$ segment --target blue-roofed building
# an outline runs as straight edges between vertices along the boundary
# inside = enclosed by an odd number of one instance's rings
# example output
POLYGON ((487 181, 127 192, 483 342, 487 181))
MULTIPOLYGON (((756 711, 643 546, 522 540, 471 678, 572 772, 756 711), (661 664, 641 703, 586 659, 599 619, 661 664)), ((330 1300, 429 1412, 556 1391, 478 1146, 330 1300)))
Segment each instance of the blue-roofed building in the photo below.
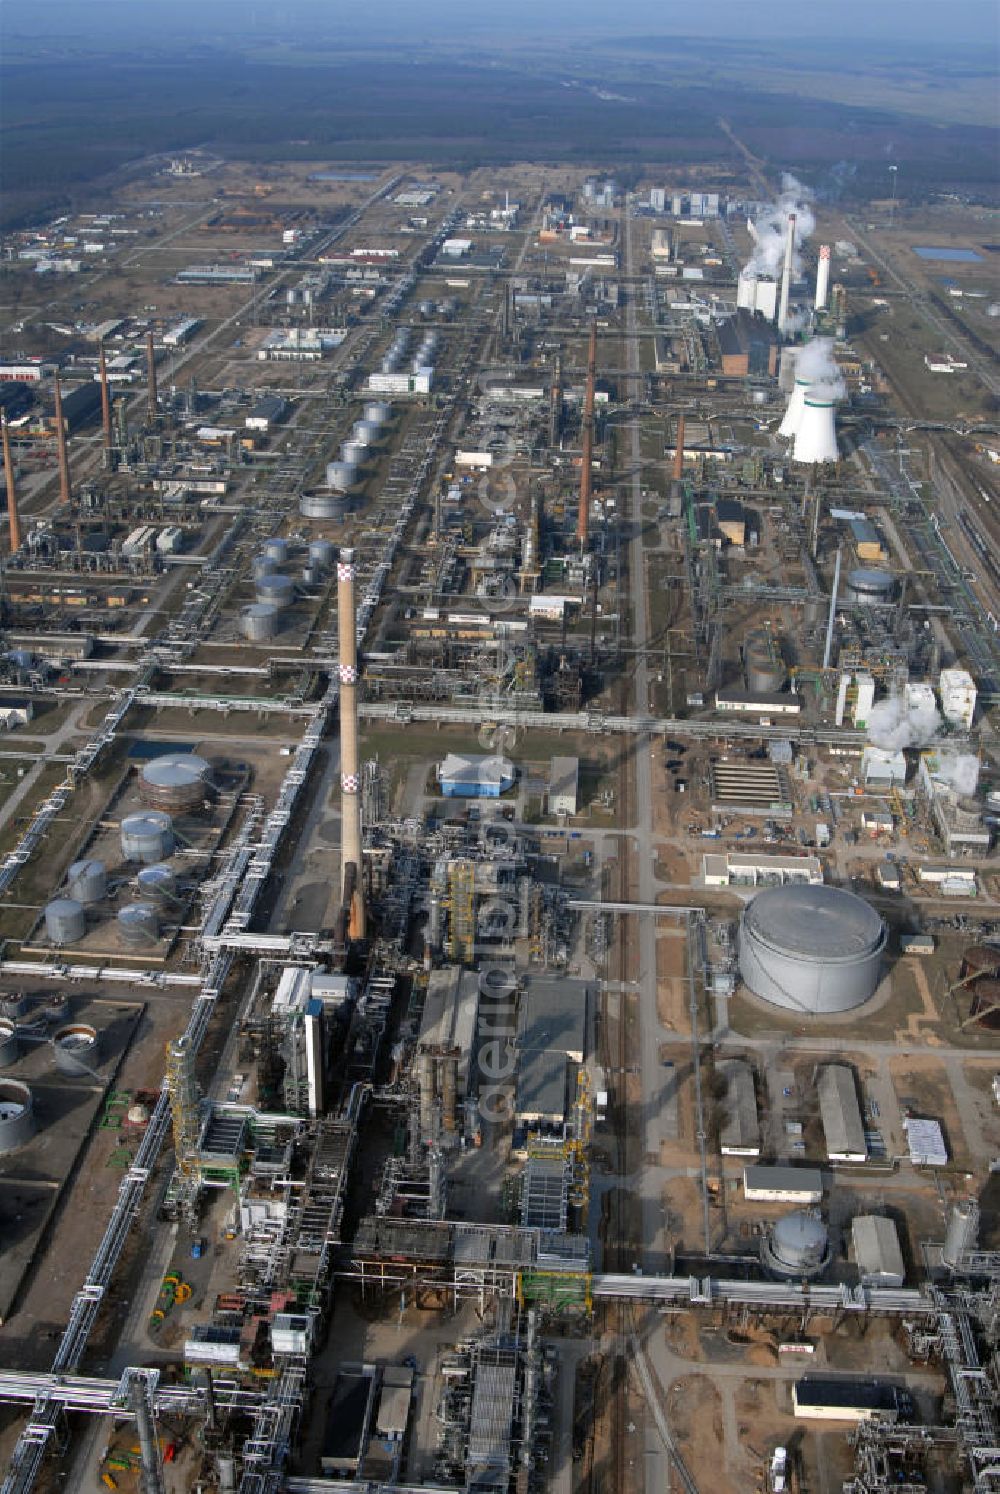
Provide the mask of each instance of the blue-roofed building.
POLYGON ((497 755, 469 756, 450 754, 438 765, 437 776, 443 797, 477 797, 498 798, 514 784, 516 775, 513 763, 497 755))

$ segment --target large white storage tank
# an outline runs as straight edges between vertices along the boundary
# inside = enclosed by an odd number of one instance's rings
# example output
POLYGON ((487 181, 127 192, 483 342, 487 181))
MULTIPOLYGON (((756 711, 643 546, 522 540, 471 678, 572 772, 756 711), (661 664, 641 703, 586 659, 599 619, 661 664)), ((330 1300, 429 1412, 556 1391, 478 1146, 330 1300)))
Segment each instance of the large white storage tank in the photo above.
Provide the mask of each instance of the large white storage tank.
POLYGON ((887 935, 885 925, 875 909, 853 893, 825 885, 793 884, 768 888, 757 894, 742 912, 739 930, 739 962, 742 979, 754 994, 780 1007, 806 1015, 820 1015, 846 1011, 869 1000, 878 988, 887 935))

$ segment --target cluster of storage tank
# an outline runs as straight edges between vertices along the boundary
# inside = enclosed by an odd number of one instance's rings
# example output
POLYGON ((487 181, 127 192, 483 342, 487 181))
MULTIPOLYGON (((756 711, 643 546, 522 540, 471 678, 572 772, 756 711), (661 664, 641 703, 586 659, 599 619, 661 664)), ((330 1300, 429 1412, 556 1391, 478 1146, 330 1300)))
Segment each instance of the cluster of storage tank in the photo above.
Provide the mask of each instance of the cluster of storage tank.
MULTIPOLYGON (((389 418, 390 406, 377 400, 365 404, 362 416, 354 424, 349 435, 341 445, 339 459, 328 464, 326 468, 326 487, 331 490, 328 500, 336 493, 345 493, 357 483, 359 470, 366 458, 368 451, 378 440, 383 427, 389 418)), ((304 495, 300 507, 304 517, 339 517, 342 506, 334 505, 339 511, 330 513, 314 511, 323 496, 319 494, 304 495)))
POLYGON ((164 754, 146 763, 139 774, 139 796, 143 803, 155 809, 178 813, 189 812, 201 807, 210 792, 211 784, 211 769, 208 761, 193 753, 164 754))
POLYGON ((294 601, 296 593, 296 578, 287 572, 292 560, 301 561, 301 583, 307 586, 318 586, 329 572, 334 560, 334 548, 330 542, 323 540, 311 541, 302 555, 293 556, 289 540, 277 538, 267 542, 262 553, 253 560, 251 570, 254 581, 256 601, 242 608, 239 621, 240 631, 250 642, 263 642, 273 639, 281 628, 284 614, 294 601))
POLYGON ((434 368, 434 360, 438 344, 438 334, 433 331, 428 331, 424 334, 418 349, 411 362, 411 369, 414 374, 434 368))
MULTIPOLYGON (((159 938, 163 911, 177 902, 178 894, 175 872, 164 860, 174 852, 175 841, 171 816, 159 810, 149 809, 126 816, 121 822, 120 836, 123 859, 141 863, 137 878, 141 901, 125 905, 116 916, 122 942, 130 946, 152 944, 159 938)), ((109 887, 107 869, 104 862, 96 858, 87 858, 73 863, 68 872, 66 894, 49 901, 44 912, 45 933, 51 945, 62 947, 79 942, 87 932, 87 909, 107 898, 109 887)))

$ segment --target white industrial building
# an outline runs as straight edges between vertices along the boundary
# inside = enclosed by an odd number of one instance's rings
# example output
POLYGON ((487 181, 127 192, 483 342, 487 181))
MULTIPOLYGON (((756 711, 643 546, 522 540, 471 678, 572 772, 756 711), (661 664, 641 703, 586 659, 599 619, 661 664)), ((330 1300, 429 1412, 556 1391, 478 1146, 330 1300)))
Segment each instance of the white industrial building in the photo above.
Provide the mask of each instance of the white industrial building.
POLYGON ((868 1154, 863 1122, 857 1096, 854 1073, 847 1065, 831 1064, 821 1068, 817 1082, 817 1090, 828 1158, 831 1162, 865 1162, 868 1154))
POLYGON ((744 1169, 744 1195, 747 1201, 787 1203, 802 1205, 820 1203, 823 1196, 822 1174, 819 1169, 786 1165, 773 1165, 751 1164, 744 1169))
POLYGON ((944 669, 939 674, 939 690, 943 715, 949 724, 960 726, 967 730, 971 729, 974 719, 977 696, 976 686, 970 674, 962 669, 944 669))
POLYGON ((947 1165, 948 1156, 940 1124, 932 1119, 906 1117, 903 1121, 903 1127, 906 1133, 911 1163, 915 1166, 927 1166, 942 1167, 947 1165))
POLYGON ((906 783, 906 759, 902 750, 889 750, 868 744, 864 749, 862 759, 862 777, 865 785, 880 788, 888 788, 906 783))
POLYGON ((771 885, 793 882, 815 885, 823 882, 823 868, 819 858, 812 856, 787 856, 728 852, 722 853, 709 853, 702 857, 702 879, 705 886, 748 886, 771 885))

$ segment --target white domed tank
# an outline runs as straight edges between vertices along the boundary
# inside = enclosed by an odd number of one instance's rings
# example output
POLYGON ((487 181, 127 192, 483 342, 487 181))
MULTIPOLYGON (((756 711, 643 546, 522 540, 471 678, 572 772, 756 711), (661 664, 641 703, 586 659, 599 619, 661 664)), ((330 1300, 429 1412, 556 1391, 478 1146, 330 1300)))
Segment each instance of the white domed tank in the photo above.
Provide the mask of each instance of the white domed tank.
POLYGON ((163 755, 153 759, 144 766, 140 774, 139 792, 142 802, 156 809, 177 813, 200 808, 208 796, 211 771, 210 764, 203 758, 193 753, 163 755))
POLYGON ((60 947, 75 943, 84 937, 86 930, 86 918, 83 905, 74 898, 58 898, 53 900, 46 906, 44 917, 46 934, 51 943, 60 947))
POLYGON ((251 574, 254 581, 259 580, 266 576, 273 574, 275 567, 274 561, 265 553, 255 557, 251 563, 251 574))
POLYGON ((176 876, 172 867, 166 864, 154 864, 140 870, 137 877, 139 889, 142 896, 155 902, 156 900, 169 901, 176 899, 177 893, 177 885, 176 876))
POLYGON ((10 1067, 19 1057, 20 1047, 15 1025, 6 1019, 0 1019, 0 1068, 10 1067))
POLYGON ((256 582, 256 595, 258 602, 269 603, 282 610, 290 606, 294 598, 295 584, 291 577, 279 574, 273 574, 262 578, 256 582))
POLYGON ((853 893, 826 885, 789 884, 765 889, 757 894, 742 912, 739 929, 739 962, 742 979, 753 993, 778 1006, 805 1015, 830 1014, 849 1010, 871 999, 878 985, 887 935, 883 921, 873 908, 853 893))
POLYGON ((143 947, 154 943, 159 939, 160 925, 160 917, 158 909, 149 902, 127 904, 118 914, 118 928, 123 943, 131 947, 143 947))
POLYGON ((273 639, 279 630, 280 611, 272 602, 256 602, 244 606, 241 610, 239 618, 239 627, 242 634, 249 642, 264 642, 273 639))
POLYGON ((883 606, 892 603, 896 595, 897 586, 896 577, 892 573, 878 568, 858 567, 850 571, 847 578, 846 591, 846 601, 859 606, 883 606))
POLYGON ((288 541, 282 538, 272 538, 265 543, 264 552, 265 557, 275 565, 282 565, 287 561, 289 550, 288 541))
POLYGON ((377 438, 381 427, 376 423, 362 419, 357 421, 352 428, 352 439, 363 443, 367 446, 371 446, 377 438))
POLYGON ((122 820, 120 830, 122 854, 126 860, 152 864, 163 860, 173 853, 175 843, 171 817, 164 813, 153 810, 142 813, 131 814, 122 820))
POLYGON ((300 515, 304 518, 314 520, 342 521, 345 516, 353 507, 353 500, 342 492, 317 490, 301 494, 299 505, 300 515))
POLYGON ((88 1024, 76 1023, 61 1027, 52 1035, 56 1068, 62 1074, 69 1077, 92 1077, 100 1058, 100 1044, 98 1031, 88 1024))
POLYGON ((381 426, 390 418, 391 408, 387 403, 376 401, 365 403, 363 414, 365 420, 381 426))
POLYGON ((34 1136, 36 1129, 32 1094, 27 1085, 19 1081, 8 1079, 0 1079, 0 1155, 8 1153, 26 1144, 34 1136))
POLYGON ((101 860, 94 858, 86 858, 73 863, 70 867, 67 876, 68 893, 70 897, 83 904, 97 903, 107 895, 107 873, 105 863, 101 860))
POLYGON ((357 464, 343 460, 328 463, 325 472, 325 480, 327 487, 339 492, 345 492, 354 485, 357 480, 357 464))
POLYGON ((334 547, 330 541, 324 540, 310 541, 308 548, 309 566, 315 569, 324 569, 332 565, 334 556, 334 547))
POLYGON ((761 1238, 761 1262, 766 1272, 773 1277, 791 1279, 813 1278, 820 1275, 829 1266, 831 1251, 828 1232, 821 1218, 815 1211, 801 1210, 786 1215, 770 1226, 761 1238))
POLYGON ((353 439, 344 442, 341 448, 341 456, 343 461, 356 467, 365 461, 368 447, 368 443, 353 439))

